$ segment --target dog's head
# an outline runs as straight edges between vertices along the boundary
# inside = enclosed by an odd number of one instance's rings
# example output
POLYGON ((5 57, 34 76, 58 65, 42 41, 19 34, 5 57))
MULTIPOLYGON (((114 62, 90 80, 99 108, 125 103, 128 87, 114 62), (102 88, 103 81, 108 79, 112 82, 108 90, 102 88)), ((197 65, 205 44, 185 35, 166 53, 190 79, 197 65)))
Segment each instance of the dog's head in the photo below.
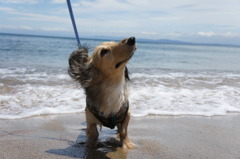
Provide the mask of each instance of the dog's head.
POLYGON ((84 88, 85 88, 94 83, 96 83, 105 77, 116 77, 120 74, 120 77, 125 69, 125 76, 128 80, 128 72, 125 66, 129 60, 133 56, 135 49, 136 51, 136 46, 135 37, 131 37, 118 42, 119 43, 113 42, 105 42, 97 46, 94 51, 91 57, 88 56, 88 49, 85 47, 75 51, 72 53, 69 59, 69 75, 73 78, 79 81, 84 88))
POLYGON ((136 46, 135 37, 132 37, 125 39, 117 43, 115 42, 105 42, 101 44, 96 47, 91 58, 91 61, 94 66, 104 74, 107 75, 123 69, 123 67, 124 69, 126 64, 133 55, 135 50, 136 50, 136 46))

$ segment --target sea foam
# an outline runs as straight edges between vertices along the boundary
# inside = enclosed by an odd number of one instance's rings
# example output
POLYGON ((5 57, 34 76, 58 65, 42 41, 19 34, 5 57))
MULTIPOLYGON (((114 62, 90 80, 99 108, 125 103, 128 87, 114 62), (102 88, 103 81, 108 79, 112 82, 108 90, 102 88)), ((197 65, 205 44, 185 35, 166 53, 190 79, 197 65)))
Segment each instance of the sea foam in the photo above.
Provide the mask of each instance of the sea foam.
MULTIPOLYGON (((132 73, 131 75, 132 81, 129 100, 130 100, 130 108, 132 116, 137 117, 141 117, 149 115, 200 115, 204 116, 225 115, 229 112, 240 112, 240 74, 231 73, 215 73, 203 72, 199 73, 193 72, 189 72, 163 71, 156 74, 140 73, 132 73)), ((32 69, 1 69, 1 80, 0 85, 1 89, 0 98, 1 103, 0 115, 0 119, 15 119, 39 115, 56 114, 73 113, 84 112, 85 106, 85 95, 83 90, 78 83, 71 79, 64 70, 58 72, 52 73, 52 71, 39 71, 32 69)))

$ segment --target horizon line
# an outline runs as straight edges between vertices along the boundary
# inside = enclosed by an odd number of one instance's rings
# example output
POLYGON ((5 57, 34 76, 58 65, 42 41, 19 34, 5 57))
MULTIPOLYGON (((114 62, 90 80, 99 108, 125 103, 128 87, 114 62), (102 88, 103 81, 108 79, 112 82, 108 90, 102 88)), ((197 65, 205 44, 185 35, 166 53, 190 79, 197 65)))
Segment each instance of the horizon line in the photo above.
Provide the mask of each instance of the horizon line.
MULTIPOLYGON (((201 43, 189 42, 177 40, 165 39, 151 39, 139 38, 137 41, 137 42, 150 43, 170 44, 183 45, 197 45, 214 46, 221 46, 236 47, 240 47, 240 45, 232 44, 227 44, 209 43, 201 43)), ((21 36, 26 36, 39 37, 54 38, 71 39, 76 39, 76 37, 72 36, 73 37, 68 36, 64 36, 50 35, 42 35, 32 34, 28 34, 22 33, 24 34, 18 33, 6 33, 0 32, 0 34, 4 35, 21 36)), ((90 37, 82 37, 79 39, 90 40, 103 40, 101 41, 107 40, 105 41, 114 40, 120 40, 124 37, 120 37, 102 36, 97 36, 93 37, 89 36, 90 37)))

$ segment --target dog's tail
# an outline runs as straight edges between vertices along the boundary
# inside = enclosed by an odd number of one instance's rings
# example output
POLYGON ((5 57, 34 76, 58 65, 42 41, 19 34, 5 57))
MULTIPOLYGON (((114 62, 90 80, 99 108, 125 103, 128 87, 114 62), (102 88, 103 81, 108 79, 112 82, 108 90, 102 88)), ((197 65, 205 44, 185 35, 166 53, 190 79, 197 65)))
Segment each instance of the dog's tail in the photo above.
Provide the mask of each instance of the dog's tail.
POLYGON ((81 77, 83 74, 84 70, 86 70, 88 66, 87 64, 88 60, 88 49, 87 47, 83 47, 73 52, 72 53, 69 58, 69 67, 68 72, 71 77, 76 80, 80 81, 82 77, 81 77))

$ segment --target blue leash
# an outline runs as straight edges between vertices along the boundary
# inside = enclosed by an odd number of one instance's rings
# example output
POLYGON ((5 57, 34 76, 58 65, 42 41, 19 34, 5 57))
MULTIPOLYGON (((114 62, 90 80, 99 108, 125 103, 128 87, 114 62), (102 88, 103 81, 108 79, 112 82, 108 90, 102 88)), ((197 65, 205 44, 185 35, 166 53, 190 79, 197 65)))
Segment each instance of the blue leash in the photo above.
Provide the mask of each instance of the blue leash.
POLYGON ((68 7, 71 19, 73 27, 77 41, 77 44, 80 49, 81 47, 81 45, 78 33, 75 21, 72 9, 70 0, 66 0, 68 7))

